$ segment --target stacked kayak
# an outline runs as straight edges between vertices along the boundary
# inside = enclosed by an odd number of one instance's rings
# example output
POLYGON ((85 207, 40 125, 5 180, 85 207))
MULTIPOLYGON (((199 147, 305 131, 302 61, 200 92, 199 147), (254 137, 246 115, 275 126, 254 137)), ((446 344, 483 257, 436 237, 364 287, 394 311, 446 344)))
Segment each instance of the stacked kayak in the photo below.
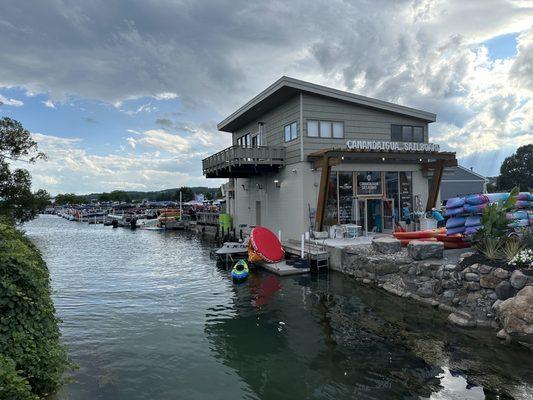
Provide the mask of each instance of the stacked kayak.
POLYGON ((393 235, 396 239, 400 240, 403 246, 407 246, 410 242, 414 240, 423 241, 437 241, 438 234, 439 235, 445 234, 446 230, 445 228, 441 228, 437 229, 427 230, 422 231, 408 232, 394 232, 393 235))
MULTIPOLYGON (((489 194, 474 194, 462 197, 458 197, 449 199, 446 204, 445 216, 447 217, 446 227, 447 229, 446 235, 449 236, 461 234, 467 237, 474 235, 478 230, 482 228, 481 215, 484 209, 490 204, 506 201, 510 197, 510 193, 491 193, 489 194)), ((533 226, 533 212, 526 210, 533 208, 533 194, 526 192, 521 192, 516 196, 517 200, 515 206, 517 211, 507 214, 508 226, 512 228, 514 227, 533 226)))
POLYGON ((248 246, 248 256, 250 262, 259 262, 263 261, 269 263, 276 263, 282 261, 285 257, 285 252, 277 236, 267 228, 258 226, 252 229, 248 246))

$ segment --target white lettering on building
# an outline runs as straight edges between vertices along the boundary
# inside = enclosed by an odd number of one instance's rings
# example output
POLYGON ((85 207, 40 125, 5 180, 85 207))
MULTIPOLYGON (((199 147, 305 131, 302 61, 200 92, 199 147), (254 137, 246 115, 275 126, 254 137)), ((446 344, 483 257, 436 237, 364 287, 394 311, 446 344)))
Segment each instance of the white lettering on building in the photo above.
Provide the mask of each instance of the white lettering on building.
POLYGON ((432 143, 404 142, 375 141, 361 140, 348 140, 346 144, 349 149, 358 150, 372 150, 393 151, 416 152, 440 152, 440 145, 432 143))

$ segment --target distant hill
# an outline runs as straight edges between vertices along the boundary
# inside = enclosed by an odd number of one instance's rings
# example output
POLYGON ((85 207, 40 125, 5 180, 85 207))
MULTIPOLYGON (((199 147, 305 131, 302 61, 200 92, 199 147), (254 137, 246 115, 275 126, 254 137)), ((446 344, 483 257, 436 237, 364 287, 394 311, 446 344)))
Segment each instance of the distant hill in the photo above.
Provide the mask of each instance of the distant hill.
MULTIPOLYGON (((179 196, 178 192, 180 188, 171 188, 158 191, 120 191, 126 194, 133 201, 138 201, 147 200, 152 201, 179 200, 179 196)), ((214 199, 219 189, 200 186, 201 187, 192 187, 188 188, 195 194, 203 194, 210 193, 214 199)), ((91 193, 86 195, 81 196, 88 202, 99 199, 103 193, 91 193)))

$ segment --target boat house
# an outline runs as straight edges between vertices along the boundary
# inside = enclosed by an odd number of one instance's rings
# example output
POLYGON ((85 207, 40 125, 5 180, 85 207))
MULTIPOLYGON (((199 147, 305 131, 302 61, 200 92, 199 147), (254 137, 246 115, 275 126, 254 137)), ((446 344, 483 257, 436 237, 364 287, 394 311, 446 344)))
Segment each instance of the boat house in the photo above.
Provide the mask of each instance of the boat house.
POLYGON ((227 212, 232 215, 235 229, 263 225, 276 232, 281 231, 284 238, 299 238, 302 233, 310 230, 322 232, 335 225, 356 225, 366 232, 392 232, 395 223, 407 212, 422 212, 436 206, 444 168, 457 166, 455 153, 440 151, 439 145, 430 142, 428 126, 437 119, 435 114, 283 76, 217 125, 219 130, 232 134, 232 146, 203 160, 203 172, 207 178, 227 178, 227 212))

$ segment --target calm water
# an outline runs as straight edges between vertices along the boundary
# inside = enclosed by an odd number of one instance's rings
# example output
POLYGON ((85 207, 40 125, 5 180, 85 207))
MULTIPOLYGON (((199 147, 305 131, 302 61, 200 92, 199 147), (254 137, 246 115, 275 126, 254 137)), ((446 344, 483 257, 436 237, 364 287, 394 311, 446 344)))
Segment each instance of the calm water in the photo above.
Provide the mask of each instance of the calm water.
POLYGON ((58 217, 43 216, 25 226, 28 234, 41 250, 49 266, 57 311, 62 319, 63 339, 79 369, 72 373, 73 382, 57 395, 58 399, 342 399, 478 399, 533 398, 533 361, 530 353, 518 347, 504 347, 497 342, 493 332, 461 331, 447 326, 440 315, 427 308, 360 286, 338 274, 281 278, 259 272, 254 273, 246 284, 234 285, 225 270, 216 267, 209 257, 210 245, 185 232, 166 233, 120 229, 69 222, 58 217))

